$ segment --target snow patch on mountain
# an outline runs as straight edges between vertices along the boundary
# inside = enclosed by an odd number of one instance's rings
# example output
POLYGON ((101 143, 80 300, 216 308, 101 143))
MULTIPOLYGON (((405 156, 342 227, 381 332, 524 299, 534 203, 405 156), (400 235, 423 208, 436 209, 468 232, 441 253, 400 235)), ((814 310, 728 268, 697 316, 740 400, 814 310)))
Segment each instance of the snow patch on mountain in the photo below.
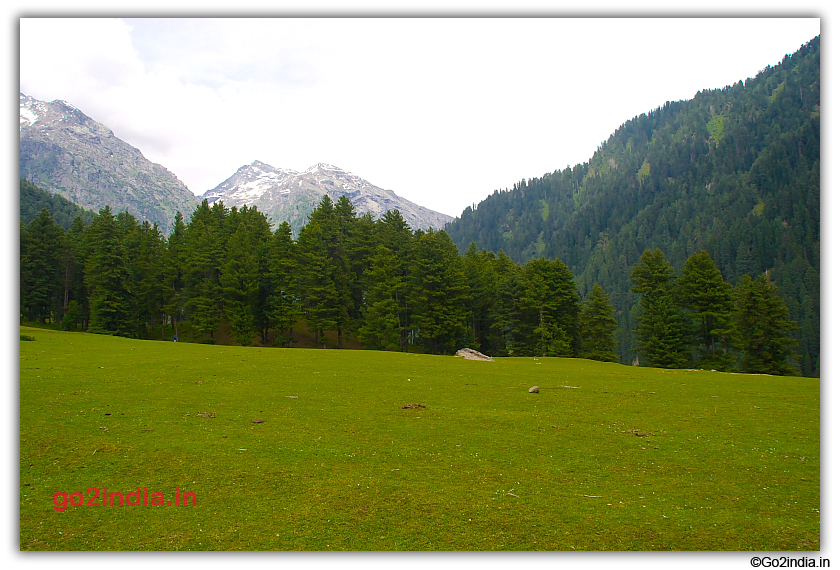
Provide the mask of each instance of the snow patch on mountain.
POLYGON ((399 210, 408 225, 414 229, 442 228, 452 218, 413 203, 396 195, 393 191, 380 188, 356 175, 337 166, 326 163, 318 163, 301 172, 288 169, 279 169, 258 160, 239 168, 235 174, 202 196, 210 202, 220 200, 228 207, 255 206, 276 224, 287 221, 296 232, 306 223, 307 217, 326 193, 335 202, 342 196, 346 196, 352 203, 358 216, 370 213, 376 220, 390 210, 399 210))
POLYGON ((31 125, 35 123, 38 119, 39 115, 32 110, 28 108, 20 107, 20 123, 28 122, 31 125))

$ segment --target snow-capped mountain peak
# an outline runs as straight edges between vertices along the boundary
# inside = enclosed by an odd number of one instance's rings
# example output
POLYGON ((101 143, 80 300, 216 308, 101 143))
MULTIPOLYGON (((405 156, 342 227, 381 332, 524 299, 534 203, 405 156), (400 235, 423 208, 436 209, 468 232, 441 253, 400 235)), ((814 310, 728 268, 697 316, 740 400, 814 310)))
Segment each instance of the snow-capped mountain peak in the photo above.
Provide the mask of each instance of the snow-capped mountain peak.
POLYGON ((20 176, 48 191, 59 194, 85 208, 96 210, 108 205, 116 212, 127 210, 139 219, 156 223, 167 232, 178 210, 187 215, 195 208, 196 198, 176 176, 161 166, 146 159, 139 150, 116 137, 110 128, 92 119, 72 104, 59 100, 48 103, 20 93, 20 176))
POLYGON ((415 229, 441 228, 452 218, 417 205, 398 196, 390 190, 384 190, 337 166, 325 163, 318 163, 301 172, 288 169, 279 169, 258 160, 239 168, 235 174, 213 189, 206 192, 202 197, 212 202, 220 200, 228 207, 255 206, 276 223, 288 221, 296 233, 326 193, 334 202, 343 195, 349 198, 359 216, 369 212, 377 219, 388 210, 399 210, 408 224, 415 229))

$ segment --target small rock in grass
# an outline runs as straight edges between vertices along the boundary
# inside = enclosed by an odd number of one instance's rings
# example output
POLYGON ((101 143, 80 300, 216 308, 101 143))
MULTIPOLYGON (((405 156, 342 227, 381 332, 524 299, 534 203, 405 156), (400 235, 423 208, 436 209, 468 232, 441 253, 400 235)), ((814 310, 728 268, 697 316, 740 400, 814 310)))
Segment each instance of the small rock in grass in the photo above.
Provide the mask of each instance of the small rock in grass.
POLYGON ((426 408, 426 406, 422 404, 406 404, 402 406, 402 409, 411 409, 426 408))
POLYGON ((266 421, 264 420, 258 419, 260 420, 252 420, 252 423, 258 424, 263 423, 266 421))
POLYGON ((534 386, 529 389, 529 393, 540 393, 540 389, 539 386, 534 386))

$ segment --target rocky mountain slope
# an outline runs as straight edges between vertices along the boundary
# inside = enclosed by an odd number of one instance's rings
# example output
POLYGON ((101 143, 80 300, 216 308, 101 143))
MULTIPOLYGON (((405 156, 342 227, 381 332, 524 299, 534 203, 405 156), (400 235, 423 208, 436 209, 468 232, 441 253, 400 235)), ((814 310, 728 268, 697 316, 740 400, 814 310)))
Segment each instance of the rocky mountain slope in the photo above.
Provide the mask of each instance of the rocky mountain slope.
POLYGON ((360 216, 370 211, 375 220, 389 210, 399 210, 406 222, 414 229, 442 228, 452 217, 422 207, 396 195, 393 191, 382 189, 343 169, 327 164, 319 163, 302 172, 277 168, 255 160, 252 164, 243 166, 228 179, 201 197, 211 202, 222 200, 227 207, 255 206, 275 223, 287 220, 296 234, 306 222, 308 216, 326 193, 334 201, 343 195, 348 197, 360 216))
POLYGON ((117 138, 109 128, 95 121, 70 104, 59 100, 48 102, 41 101, 20 93, 20 176, 39 187, 62 196, 83 207, 97 211, 108 204, 115 213, 126 210, 142 221, 147 220, 160 226, 167 234, 178 210, 188 217, 200 200, 172 173, 165 168, 146 159, 138 149, 117 138))

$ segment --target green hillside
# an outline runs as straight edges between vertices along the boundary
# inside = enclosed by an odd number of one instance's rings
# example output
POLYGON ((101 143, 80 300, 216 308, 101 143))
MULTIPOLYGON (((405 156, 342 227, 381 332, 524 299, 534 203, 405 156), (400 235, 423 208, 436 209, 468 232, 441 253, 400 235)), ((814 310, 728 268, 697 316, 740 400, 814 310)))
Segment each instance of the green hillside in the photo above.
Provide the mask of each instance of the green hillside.
POLYGON ((768 274, 784 298, 800 330, 794 331, 803 374, 819 374, 820 320, 820 38, 816 37, 794 54, 752 78, 722 89, 704 90, 689 101, 672 102, 626 122, 585 163, 517 183, 511 190, 498 191, 448 225, 446 230, 463 253, 473 241, 481 249, 504 252, 518 264, 541 256, 562 259, 575 274, 581 295, 587 295, 596 283, 605 289, 619 316, 619 353, 626 364, 633 359, 636 294, 631 292, 630 273, 645 249, 660 248, 678 272, 691 254, 706 249, 729 283, 735 284, 742 275, 768 274))
POLYGON ((150 341, 21 327, 20 358, 20 550, 584 550, 817 551, 821 548, 819 379, 655 369, 564 358, 498 358, 493 362, 475 362, 453 357, 392 352, 238 347, 150 341), (176 507, 176 492, 190 501, 176 507))
POLYGON ((43 209, 47 209, 56 223, 64 229, 69 230, 76 217, 81 217, 83 224, 88 226, 93 220, 95 215, 93 211, 82 208, 58 194, 53 194, 42 189, 21 178, 20 183, 20 221, 25 225, 29 225, 43 209))

